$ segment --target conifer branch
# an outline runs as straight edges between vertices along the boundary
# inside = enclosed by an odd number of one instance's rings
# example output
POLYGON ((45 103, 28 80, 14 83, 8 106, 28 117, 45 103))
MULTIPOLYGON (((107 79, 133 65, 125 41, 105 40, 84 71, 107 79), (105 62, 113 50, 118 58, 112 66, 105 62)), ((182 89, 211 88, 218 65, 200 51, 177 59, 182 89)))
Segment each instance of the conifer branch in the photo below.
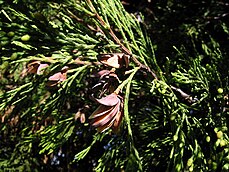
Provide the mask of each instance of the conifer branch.
MULTIPOLYGON (((131 51, 125 46, 124 46, 120 40, 115 34, 111 27, 106 24, 106 23, 96 11, 91 1, 92 0, 87 0, 89 4, 91 9, 95 14, 94 16, 100 23, 104 28, 108 29, 109 33, 109 34, 113 39, 120 47, 125 54, 130 55, 131 58, 135 63, 138 66, 142 69, 144 69, 148 72, 157 80, 159 80, 158 76, 147 66, 141 63, 136 57, 132 55, 131 51)), ((172 89, 180 93, 181 96, 186 100, 191 103, 193 103, 197 100, 195 99, 194 99, 189 95, 180 89, 173 86, 171 86, 172 89)), ((99 28, 99 26, 98 25, 99 30, 103 30, 99 28)), ((101 33, 105 34, 104 32, 101 33)))
POLYGON ((121 43, 120 39, 116 36, 114 32, 111 28, 112 27, 107 26, 106 22, 104 21, 96 11, 91 1, 92 0, 87 0, 91 8, 91 9, 95 14, 94 16, 100 23, 105 29, 108 29, 110 35, 113 39, 120 47, 125 54, 130 55, 130 56, 137 66, 138 66, 143 69, 146 69, 157 81, 158 79, 158 78, 156 74, 147 66, 141 63, 136 57, 132 55, 131 51, 125 46, 121 43))

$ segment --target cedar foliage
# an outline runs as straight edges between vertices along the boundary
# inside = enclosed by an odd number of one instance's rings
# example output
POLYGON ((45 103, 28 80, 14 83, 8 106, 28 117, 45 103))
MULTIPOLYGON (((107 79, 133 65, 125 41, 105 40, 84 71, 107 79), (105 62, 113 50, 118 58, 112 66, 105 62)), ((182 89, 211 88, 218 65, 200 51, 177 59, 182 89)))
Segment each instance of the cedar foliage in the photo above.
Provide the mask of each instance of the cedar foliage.
POLYGON ((187 1, 183 2, 167 1, 149 3, 154 13, 147 13, 147 8, 140 9, 143 15, 126 11, 120 1, 114 0, 72 0, 56 1, 17 0, 13 1, 0 1, 1 8, 0 19, 1 61, 0 82, 0 171, 45 171, 49 170, 64 171, 220 171, 229 171, 229 147, 228 122, 229 108, 228 93, 229 89, 228 82, 228 33, 227 8, 228 4, 221 1, 214 0, 208 5, 207 1, 195 2, 187 1), (98 105, 90 99, 91 89, 99 80, 94 76, 99 70, 111 68, 98 63, 97 56, 105 53, 128 53, 132 55, 128 68, 117 69, 116 72, 120 79, 120 86, 124 100, 124 117, 118 133, 114 133, 110 130, 100 133, 90 126, 88 118, 98 105), (49 77, 60 71, 64 66, 68 66, 67 79, 59 83, 53 88, 48 87, 49 77), (28 65, 35 61, 50 65, 40 74, 32 74, 28 72, 28 65), (87 121, 82 120, 84 114, 87 121), (189 14, 193 9, 197 11, 189 14), (219 35, 224 38, 219 39, 219 35))

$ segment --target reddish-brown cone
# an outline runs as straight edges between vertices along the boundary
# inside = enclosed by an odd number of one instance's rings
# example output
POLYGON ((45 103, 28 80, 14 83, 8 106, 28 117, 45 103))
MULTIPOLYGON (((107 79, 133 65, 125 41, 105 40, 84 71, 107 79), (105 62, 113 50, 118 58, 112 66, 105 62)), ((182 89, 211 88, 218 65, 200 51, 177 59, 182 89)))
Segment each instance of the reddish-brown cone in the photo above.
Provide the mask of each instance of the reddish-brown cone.
POLYGON ((67 78, 67 73, 68 67, 63 67, 65 68, 62 68, 61 72, 58 72, 48 78, 47 86, 52 87, 54 87, 55 86, 61 82, 65 81, 67 78))
POLYGON ((97 57, 99 61, 105 65, 116 68, 120 68, 124 66, 127 67, 128 67, 129 63, 129 60, 130 56, 126 54, 122 53, 111 53, 109 54, 101 54, 97 56, 99 57, 97 57))
POLYGON ((95 99, 97 103, 101 104, 100 105, 92 114, 89 118, 90 120, 91 118, 91 124, 94 128, 95 126, 99 132, 103 132, 110 128, 111 128, 116 131, 117 131, 122 119, 123 115, 123 98, 120 96, 114 93, 100 99, 95 99))
POLYGON ((37 75, 43 74, 44 69, 48 67, 50 65, 46 64, 42 64, 40 61, 34 61, 30 63, 27 65, 27 72, 33 74, 39 74, 37 75))
POLYGON ((109 94, 114 92, 115 91, 115 87, 117 86, 119 82, 119 78, 118 78, 117 74, 115 74, 113 70, 102 70, 92 76, 98 77, 100 78, 98 83, 92 87, 93 96, 95 94, 97 94, 96 98, 97 97, 102 97, 105 93, 109 94))

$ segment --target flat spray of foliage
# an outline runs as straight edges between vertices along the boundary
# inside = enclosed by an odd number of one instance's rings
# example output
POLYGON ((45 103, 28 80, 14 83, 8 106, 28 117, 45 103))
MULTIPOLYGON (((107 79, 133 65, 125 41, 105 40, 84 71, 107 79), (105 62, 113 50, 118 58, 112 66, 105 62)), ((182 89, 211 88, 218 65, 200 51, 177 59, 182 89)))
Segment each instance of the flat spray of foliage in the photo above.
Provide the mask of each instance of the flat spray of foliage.
MULTIPOLYGON (((160 66, 154 52, 155 47, 146 33, 143 22, 143 16, 135 16, 126 12, 121 3, 115 0, 92 0, 40 1, 16 0, 12 2, 0 1, 1 6, 0 21, 1 56, 0 89, 0 170, 11 171, 44 171, 48 170, 67 171, 201 171, 229 170, 229 164, 228 103, 228 54, 221 50, 220 45, 209 34, 206 42, 202 41, 201 47, 195 47, 195 41, 199 39, 197 32, 194 27, 186 25, 187 34, 193 41, 193 52, 189 54, 184 45, 178 48, 174 46, 176 53, 166 58, 165 63, 160 66), (120 95, 123 99, 123 106, 124 116, 118 132, 107 130, 101 133, 91 126, 88 118, 98 106, 91 98, 93 86, 98 83, 97 71, 112 69, 98 61, 97 55, 121 53, 130 56, 130 62, 127 68, 116 69, 115 73, 119 78, 117 87, 120 95), (47 66, 38 72, 38 67, 42 64, 47 66)), ((222 22, 223 31, 228 35, 228 26, 222 22)))

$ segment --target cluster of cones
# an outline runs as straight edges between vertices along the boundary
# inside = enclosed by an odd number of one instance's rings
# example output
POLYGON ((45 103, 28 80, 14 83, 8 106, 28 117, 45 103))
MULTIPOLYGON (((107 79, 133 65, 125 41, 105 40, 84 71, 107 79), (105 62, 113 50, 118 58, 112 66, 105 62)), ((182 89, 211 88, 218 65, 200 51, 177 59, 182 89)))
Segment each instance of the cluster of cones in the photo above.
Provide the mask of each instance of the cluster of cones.
POLYGON ((99 93, 99 97, 102 97, 100 98, 95 98, 94 94, 93 93, 92 98, 97 104, 98 102, 99 106, 92 114, 89 118, 91 120, 90 122, 93 127, 96 127, 99 132, 103 132, 111 128, 113 132, 117 132, 118 130, 123 117, 123 98, 119 93, 116 88, 119 82, 119 78, 115 72, 115 68, 117 68, 128 67, 129 61, 129 56, 125 54, 121 53, 116 53, 112 54, 103 54, 98 56, 98 60, 104 65, 112 67, 112 69, 110 70, 103 70, 97 73, 97 75, 99 78, 99 82, 92 89, 95 93, 99 93))
MULTIPOLYGON (((103 64, 113 68, 110 70, 101 70, 94 76, 99 77, 99 81, 92 89, 93 93, 92 98, 95 102, 99 104, 99 106, 92 114, 89 118, 92 126, 96 128, 99 132, 103 132, 111 128, 115 132, 117 132, 123 117, 123 97, 119 93, 117 88, 119 83, 119 79, 116 73, 115 74, 115 69, 124 67, 128 67, 129 61, 130 56, 123 53, 115 53, 111 54, 102 54, 98 55, 98 60, 103 64), (96 92, 98 98, 95 97, 96 92)), ((67 75, 68 67, 63 67, 60 71, 54 74, 48 78, 47 86, 52 88, 56 86, 67 79, 67 75)), ((49 65, 45 63, 38 61, 31 61, 27 66, 27 73, 40 75, 44 74, 45 70, 49 65)), ((83 123, 86 117, 82 116, 83 123)))

